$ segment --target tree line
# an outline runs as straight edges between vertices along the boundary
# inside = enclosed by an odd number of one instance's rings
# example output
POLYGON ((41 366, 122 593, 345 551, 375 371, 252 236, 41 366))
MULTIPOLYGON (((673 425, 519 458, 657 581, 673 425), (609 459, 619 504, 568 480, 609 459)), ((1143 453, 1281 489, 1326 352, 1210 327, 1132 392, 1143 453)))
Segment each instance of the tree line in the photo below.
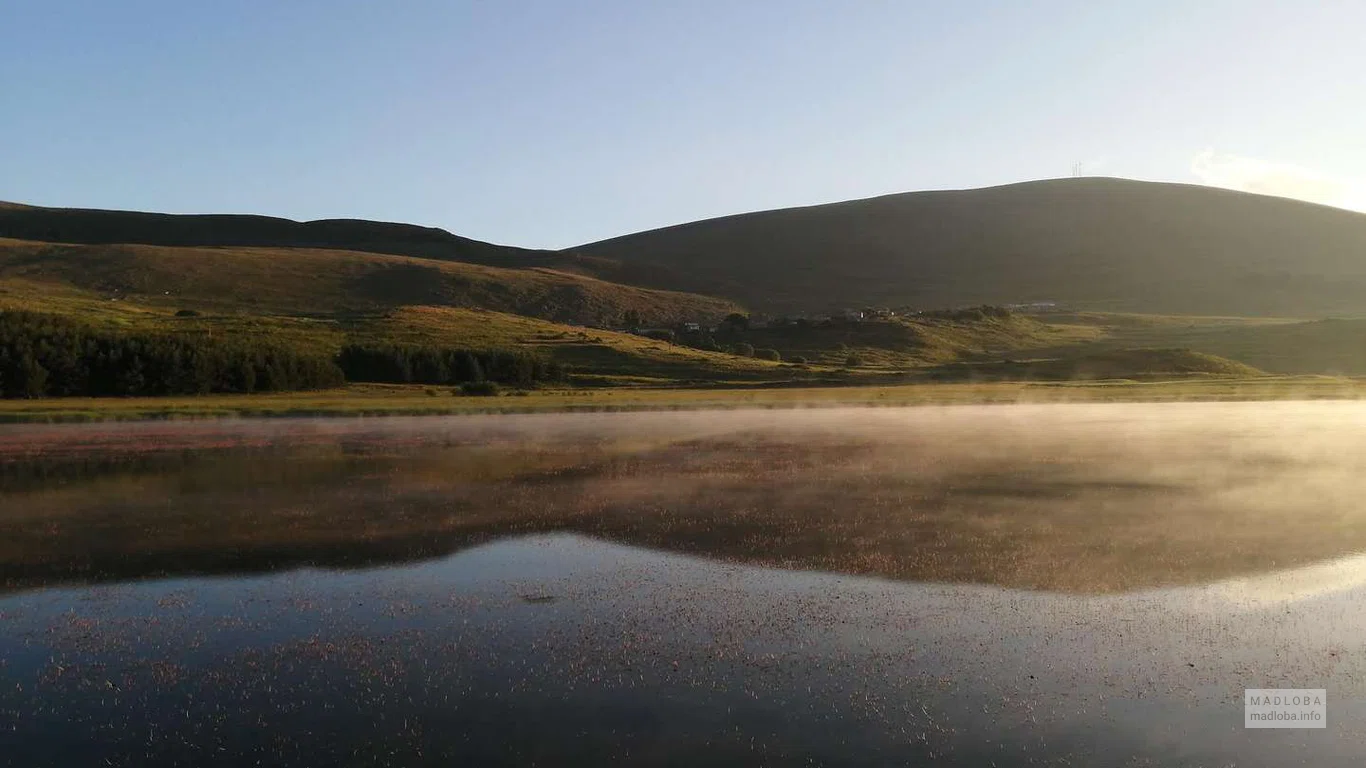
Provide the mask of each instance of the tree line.
POLYGON ((529 353, 511 350, 451 348, 417 345, 373 344, 368 345, 352 344, 343 347, 337 360, 347 380, 356 381, 408 384, 459 384, 489 381, 502 384, 527 386, 537 382, 563 379, 565 371, 559 364, 529 353))
POLYGON ((330 388, 343 384, 342 372, 329 356, 308 353, 252 340, 230 340, 206 337, 192 338, 155 334, 117 333, 92 329, 70 319, 30 312, 0 311, 0 391, 6 397, 79 396, 151 396, 217 393, 243 393, 330 388))
POLYGON ((0 394, 7 398, 31 398, 53 396, 153 396, 267 392, 335 388, 349 381, 392 383, 447 384, 486 382, 523 386, 564 377, 563 367, 531 354, 506 350, 482 350, 413 345, 346 345, 337 356, 291 348, 255 339, 105 331, 68 318, 25 311, 0 311, 0 394))

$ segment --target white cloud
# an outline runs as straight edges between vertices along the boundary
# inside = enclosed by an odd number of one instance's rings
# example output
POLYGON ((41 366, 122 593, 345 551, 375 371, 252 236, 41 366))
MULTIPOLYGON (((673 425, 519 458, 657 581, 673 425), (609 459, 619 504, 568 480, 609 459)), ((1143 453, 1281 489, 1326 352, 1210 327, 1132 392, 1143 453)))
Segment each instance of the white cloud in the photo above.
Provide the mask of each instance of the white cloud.
POLYGON ((1211 149, 1193 156, 1190 170, 1203 184, 1247 192, 1291 198, 1344 208, 1366 210, 1366 194, 1346 182, 1316 171, 1293 165, 1228 154, 1217 154, 1211 149))

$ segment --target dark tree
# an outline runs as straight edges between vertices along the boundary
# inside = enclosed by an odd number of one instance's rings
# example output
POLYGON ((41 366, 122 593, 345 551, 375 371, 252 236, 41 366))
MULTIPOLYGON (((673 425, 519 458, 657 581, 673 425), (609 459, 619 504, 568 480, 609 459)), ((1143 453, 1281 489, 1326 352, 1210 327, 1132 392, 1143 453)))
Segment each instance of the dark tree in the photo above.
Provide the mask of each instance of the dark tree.
POLYGON ((329 358, 248 340, 224 341, 201 335, 134 334, 95 330, 71 319, 37 313, 0 311, 0 391, 7 397, 72 396, 146 396, 268 390, 316 389, 340 386, 343 382, 341 371, 329 358))
POLYGON ((722 323, 723 326, 734 331, 741 331, 748 330, 750 326, 750 321, 747 315, 739 313, 731 313, 725 317, 722 323))
POLYGON ((348 380, 387 383, 451 384, 486 381, 514 385, 529 385, 539 381, 555 380, 563 376, 563 368, 532 354, 511 350, 482 350, 404 345, 346 345, 339 353, 337 361, 348 380))

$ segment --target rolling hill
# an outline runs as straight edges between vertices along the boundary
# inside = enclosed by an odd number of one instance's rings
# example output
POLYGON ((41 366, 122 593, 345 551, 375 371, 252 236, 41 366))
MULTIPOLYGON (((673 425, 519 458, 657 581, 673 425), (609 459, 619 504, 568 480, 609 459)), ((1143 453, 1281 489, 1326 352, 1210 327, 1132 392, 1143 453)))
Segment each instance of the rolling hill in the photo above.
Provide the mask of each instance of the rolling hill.
POLYGON ((639 288, 545 268, 515 269, 366 252, 276 247, 202 247, 131 245, 79 245, 0 239, 0 283, 13 281, 79 290, 110 300, 198 310, 313 316, 371 312, 411 305, 474 307, 577 324, 616 325, 630 312, 651 323, 715 320, 740 308, 729 301, 702 296, 639 288))
POLYGON ((987 303, 1054 302, 1083 309, 1190 314, 1325 316, 1366 311, 1366 215, 1291 200, 1199 186, 1099 178, 1038 181, 974 190, 916 192, 831 204, 728 216, 624 236, 575 248, 570 252, 637 268, 653 286, 728 297, 759 311, 796 312, 871 305, 935 308, 987 303))
POLYGON ((555 272, 633 286, 721 297, 764 312, 813 312, 872 305, 932 309, 988 303, 1055 302, 1074 309, 1165 314, 1323 316, 1366 313, 1366 215, 1290 200, 1200 186, 1100 178, 1037 181, 983 189, 915 192, 837 203, 729 216, 638 233, 555 252, 493 245, 429 227, 349 219, 304 222, 254 215, 186 215, 0 205, 0 237, 49 243, 331 250, 396 255, 517 270, 555 272))
POLYGON ((520 259, 532 267, 538 254, 545 260, 554 259, 553 253, 505 247, 457 236, 444 230, 399 223, 338 219, 301 222, 269 216, 226 214, 191 215, 109 210, 42 207, 0 202, 0 236, 23 240, 80 244, 133 244, 174 246, 299 247, 373 252, 477 262, 494 261, 515 262, 520 259))
POLYGON ((626 236, 556 253, 483 243, 433 228, 358 220, 295 221, 250 215, 185 215, 47 208, 0 202, 0 309, 19 308, 90 318, 111 327, 192 333, 267 334, 300 348, 332 352, 345 339, 529 347, 594 376, 646 381, 753 380, 819 377, 857 367, 857 376, 916 371, 951 378, 1098 378, 1148 374, 1246 376, 1257 372, 1355 374, 1366 371, 1357 320, 1321 321, 1319 317, 1366 313, 1366 216, 1327 207, 1203 187, 1106 179, 1066 179, 973 190, 916 193, 719 218, 626 236), (878 322, 765 325, 690 347, 577 326, 709 324, 744 307, 785 314, 874 305, 932 309, 973 304, 1055 302, 1071 310, 1030 318, 1016 314, 963 323, 928 313, 878 322), (744 346, 775 351, 799 365, 782 365, 724 352, 744 346))
POLYGON ((514 269, 552 269, 621 282, 664 284, 649 265, 631 265, 580 254, 497 245, 455 235, 443 229, 400 223, 352 219, 331 219, 301 222, 272 216, 233 214, 171 214, 133 211, 43 207, 0 201, 0 238, 40 242, 91 245, 148 245, 174 247, 300 248, 391 254, 514 269))

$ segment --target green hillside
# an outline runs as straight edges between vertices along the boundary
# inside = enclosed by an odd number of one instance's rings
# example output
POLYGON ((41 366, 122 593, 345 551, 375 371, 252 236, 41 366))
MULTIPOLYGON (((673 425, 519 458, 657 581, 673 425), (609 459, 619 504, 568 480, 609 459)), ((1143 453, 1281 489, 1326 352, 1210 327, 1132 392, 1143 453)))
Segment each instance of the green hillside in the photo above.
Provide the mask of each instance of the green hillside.
POLYGON ((29 206, 15 203, 0 203, 0 236, 22 240, 82 244, 135 244, 173 246, 212 246, 318 248, 373 252, 472 261, 527 259, 529 263, 539 253, 553 259, 552 253, 499 246, 454 235, 441 229, 397 223, 342 219, 301 222, 269 216, 225 214, 185 215, 142 212, 29 206))
POLYGON ((1040 181, 984 189, 915 192, 854 201, 729 216, 628 235, 559 252, 529 250, 480 242, 431 227, 347 219, 300 222, 263 216, 166 214, 0 205, 0 237, 50 243, 263 249, 313 249, 397 255, 523 271, 596 278, 613 283, 721 297, 759 311, 797 314, 871 305, 928 309, 985 304, 1054 302, 1076 310, 1170 314, 1319 317, 1366 313, 1366 215, 1290 200, 1199 186, 1090 178, 1040 181))
POLYGON ((98 294, 58 283, 0 279, 0 311, 11 309, 44 312, 75 319, 98 330, 202 338, 267 340, 293 349, 332 356, 346 343, 406 344, 484 349, 513 349, 532 352, 571 368, 576 382, 594 384, 653 384, 674 382, 769 381, 828 377, 832 371, 818 367, 802 369, 754 358, 688 348, 621 332, 584 327, 484 309, 418 305, 389 307, 369 312, 344 312, 333 315, 279 314, 246 311, 231 305, 219 312, 202 303, 192 316, 182 313, 183 301, 141 302, 127 299, 112 301, 98 294))
POLYGON ((1269 373, 1296 375, 1308 374, 1366 376, 1366 318, 1332 318, 1316 320, 1285 318, 1246 318, 1087 313, 1054 313, 1038 316, 1053 325, 1077 329, 1076 342, 1022 349, 1017 356, 1067 357, 1113 349, 1141 347, 1181 347, 1238 361, 1269 373))
POLYGON ((1366 319, 1326 319, 1299 323, 1237 327, 1210 334, 1192 344, 1203 350, 1239 360, 1271 372, 1290 374, 1312 373, 1359 376, 1366 375, 1366 319))
POLYGON ((1054 358, 1019 360, 1010 359, 993 362, 954 363, 936 367, 924 372, 925 377, 933 380, 966 381, 1086 381, 1121 379, 1173 379, 1215 377, 1249 378, 1262 376, 1266 373, 1243 363, 1217 356, 1180 348, 1137 348, 1133 349, 1110 349, 1054 358))
POLYGON ((638 288, 548 269, 511 269, 373 253, 295 248, 171 247, 137 245, 74 245, 0 239, 0 282, 42 283, 55 291, 71 287, 108 300, 203 311, 318 316, 370 312, 406 305, 432 305, 474 307, 582 324, 614 325, 630 314, 650 323, 714 320, 740 308, 729 301, 694 295, 638 288))
POLYGON ((1248 376, 1256 371, 1210 357, 1201 357, 1194 367, 1174 368, 1169 361, 1130 355, 1107 360, 1103 373, 1083 365, 1067 376, 1069 360, 1094 345, 1092 330, 1078 324, 1051 324, 1020 316, 959 320, 928 318, 802 328, 758 328, 720 337, 729 346, 742 343, 769 344, 780 349, 785 362, 720 351, 711 351, 618 331, 590 328, 479 308, 420 305, 390 306, 367 311, 320 314, 248 311, 230 302, 201 302, 193 314, 183 312, 185 297, 148 296, 149 302, 126 297, 115 301, 100 293, 57 282, 0 278, 0 309, 26 309, 63 315, 102 330, 166 334, 196 338, 260 339, 314 354, 333 355, 345 344, 398 344, 530 351, 571 368, 574 382, 593 385, 693 385, 732 382, 890 383, 917 379, 1134 378, 1202 372, 1209 375, 1248 376), (994 370, 990 360, 1051 344, 1059 345, 1051 357, 1032 359, 1028 366, 994 370))
POLYGON ((669 381, 760 380, 780 380, 824 375, 820 370, 797 370, 779 363, 730 354, 694 349, 623 332, 569 326, 532 318, 476 309, 412 306, 374 317, 360 319, 341 325, 348 339, 406 343, 455 344, 479 347, 529 349, 572 368, 581 380, 586 374, 607 377, 601 383, 660 383, 669 381))
POLYGON ((760 311, 795 312, 872 305, 936 308, 968 305, 1056 302, 1072 308, 1153 313, 1322 316, 1366 312, 1366 215, 1290 200, 1199 186, 1091 178, 1043 181, 972 190, 918 192, 831 204, 729 216, 629 235, 576 248, 573 252, 658 270, 661 275, 652 285, 727 297, 760 311))
POLYGON ((401 255, 514 269, 549 269, 594 276, 616 282, 663 284, 655 270, 647 265, 625 264, 588 255, 497 245, 455 235, 443 229, 400 223, 350 219, 332 219, 302 222, 270 216, 230 214, 189 215, 131 211, 40 207, 0 201, 0 237, 39 242, 92 245, 150 245, 179 247, 302 248, 401 255))
POLYGON ((0 205, 0 233, 33 239, 0 238, 0 307, 65 315, 109 330, 264 339, 327 356, 349 343, 523 350, 570 367, 578 384, 863 383, 905 380, 1092 379, 1291 374, 1366 374, 1366 320, 1305 320, 1366 301, 1366 217, 1319 206, 1183 185, 1080 179, 957 192, 930 192, 731 217, 634 235, 562 253, 526 251, 461 238, 439 229, 353 220, 302 222, 254 216, 189 216, 0 205), (740 305, 801 313, 843 306, 961 307, 859 321, 815 318, 743 325, 717 322, 745 309, 740 305), (1066 310, 1030 315, 990 307, 963 309, 970 302, 1022 303, 1056 301, 1066 310), (670 328, 657 339, 618 330, 630 327, 670 328), (1141 308, 1149 313, 1098 311, 1088 308, 1141 308))
POLYGON ((740 340, 759 349, 774 348, 786 359, 798 357, 815 362, 844 366, 850 357, 865 365, 884 367, 911 367, 977 357, 1008 354, 1017 349, 1047 345, 1066 345, 1091 337, 1088 329, 1051 325, 1023 315, 991 316, 955 318, 916 316, 854 322, 832 321, 815 324, 789 324, 751 329, 718 337, 723 341, 740 340))

